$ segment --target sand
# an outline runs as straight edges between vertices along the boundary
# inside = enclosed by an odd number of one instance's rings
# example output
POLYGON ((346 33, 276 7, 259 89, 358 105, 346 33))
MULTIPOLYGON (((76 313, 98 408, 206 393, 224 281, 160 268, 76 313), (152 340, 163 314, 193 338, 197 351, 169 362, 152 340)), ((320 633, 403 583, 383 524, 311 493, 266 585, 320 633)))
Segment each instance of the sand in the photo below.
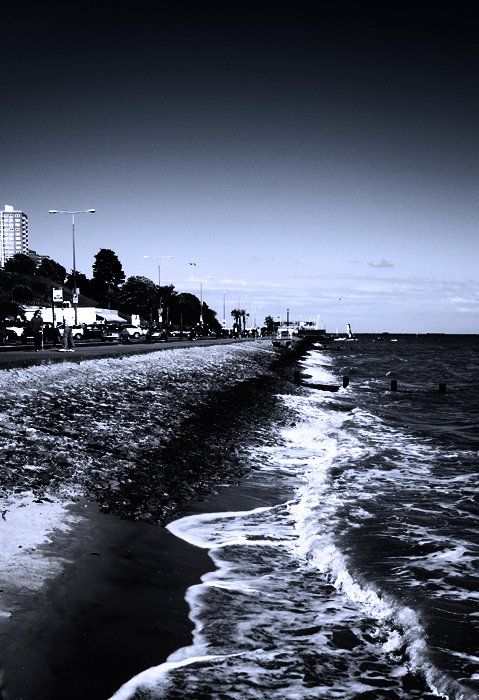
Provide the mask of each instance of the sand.
MULTIPOLYGON (((86 700, 106 700, 125 682, 145 669, 162 663, 172 651, 191 643, 191 625, 184 597, 186 589, 200 580, 201 575, 212 568, 212 563, 205 551, 180 541, 162 527, 124 520, 113 515, 101 513, 95 504, 79 503, 69 506, 71 516, 77 521, 68 532, 55 531, 51 542, 40 547, 42 554, 51 561, 58 559, 62 568, 61 574, 48 581, 42 589, 22 597, 12 615, 0 621, 0 653, 11 700, 86 700)), ((183 514, 251 509, 277 502, 279 494, 260 492, 253 475, 235 486, 225 487, 205 500, 191 503, 183 514)))
POLYGON ((65 560, 62 573, 46 584, 42 590, 22 598, 12 616, 1 621, 0 646, 2 663, 11 700, 101 699, 109 697, 123 682, 150 665, 155 665, 178 647, 189 643, 191 627, 184 598, 185 589, 212 566, 205 552, 180 542, 165 529, 139 522, 132 522, 99 512, 96 505, 76 504, 70 508, 82 516, 82 520, 67 533, 56 531, 51 543, 43 546, 43 553, 47 558, 65 560))

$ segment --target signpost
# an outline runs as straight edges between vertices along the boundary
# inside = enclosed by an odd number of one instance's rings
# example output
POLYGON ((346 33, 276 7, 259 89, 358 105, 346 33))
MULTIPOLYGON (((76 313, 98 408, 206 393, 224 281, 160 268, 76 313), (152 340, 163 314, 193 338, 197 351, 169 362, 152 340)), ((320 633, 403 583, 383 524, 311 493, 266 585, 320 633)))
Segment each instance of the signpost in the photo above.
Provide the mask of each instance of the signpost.
POLYGON ((63 303, 63 288, 57 289, 59 288, 52 287, 52 330, 53 346, 56 347, 56 324, 55 307, 55 303, 63 303))

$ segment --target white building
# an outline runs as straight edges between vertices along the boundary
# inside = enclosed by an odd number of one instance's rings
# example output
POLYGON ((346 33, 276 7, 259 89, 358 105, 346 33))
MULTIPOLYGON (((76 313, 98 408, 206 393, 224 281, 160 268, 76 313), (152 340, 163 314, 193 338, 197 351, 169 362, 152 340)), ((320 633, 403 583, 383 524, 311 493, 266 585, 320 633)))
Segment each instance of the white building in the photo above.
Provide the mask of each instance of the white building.
MULTIPOLYGON (((67 303, 52 308, 52 306, 45 307, 39 306, 23 306, 26 320, 30 321, 35 311, 40 310, 44 323, 52 323, 53 319, 53 311, 55 314, 55 325, 61 324, 66 317, 73 325, 74 319, 74 310, 68 301, 67 303)), ((117 310, 106 309, 102 309, 94 307, 77 307, 78 324, 89 324, 111 322, 117 323, 121 322, 126 323, 125 319, 119 315, 117 310)))
POLYGON ((18 253, 28 254, 29 249, 28 244, 28 216, 23 212, 15 209, 10 205, 5 205, 4 210, 0 212, 0 267, 4 267, 6 261, 18 253))

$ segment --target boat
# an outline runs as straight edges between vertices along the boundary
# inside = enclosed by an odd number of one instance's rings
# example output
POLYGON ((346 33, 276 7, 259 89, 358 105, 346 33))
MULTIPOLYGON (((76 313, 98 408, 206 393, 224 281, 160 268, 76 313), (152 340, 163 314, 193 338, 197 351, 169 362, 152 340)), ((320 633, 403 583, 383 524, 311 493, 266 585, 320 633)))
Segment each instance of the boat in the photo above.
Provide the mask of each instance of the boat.
POLYGON ((347 325, 347 336, 333 338, 333 341, 338 342, 353 342, 358 340, 354 335, 352 332, 351 325, 349 322, 347 325))
POLYGON ((272 339, 272 345, 277 348, 290 349, 303 339, 299 335, 297 326, 279 326, 275 334, 272 339))
POLYGON ((298 334, 300 338, 313 342, 319 342, 327 340, 327 334, 325 328, 321 328, 319 325, 319 321, 301 321, 298 325, 298 334))

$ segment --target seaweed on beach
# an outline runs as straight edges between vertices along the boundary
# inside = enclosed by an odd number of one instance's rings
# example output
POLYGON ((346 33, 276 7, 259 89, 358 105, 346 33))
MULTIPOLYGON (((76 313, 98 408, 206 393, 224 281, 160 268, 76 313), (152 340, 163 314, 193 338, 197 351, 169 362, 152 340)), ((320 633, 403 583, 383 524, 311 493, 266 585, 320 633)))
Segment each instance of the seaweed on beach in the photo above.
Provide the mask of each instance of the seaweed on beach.
POLYGON ((293 356, 280 358, 264 343, 192 348, 122 359, 90 361, 79 365, 36 367, 5 372, 0 379, 2 391, 0 402, 0 453, 3 459, 1 486, 2 497, 29 492, 39 499, 55 494, 69 499, 87 497, 98 501, 104 510, 129 518, 163 523, 191 498, 200 496, 224 481, 236 479, 248 469, 242 446, 254 440, 254 424, 268 417, 276 404, 274 396, 284 378, 290 379, 293 356))
POLYGON ((250 451, 252 446, 261 439, 254 429, 256 425, 275 418, 281 407, 276 398, 277 381, 269 376, 250 380, 228 390, 213 393, 202 407, 183 422, 177 435, 166 444, 157 446, 146 446, 138 450, 131 461, 122 463, 116 470, 115 480, 107 473, 104 480, 97 473, 89 482, 89 490, 105 511, 118 513, 124 517, 162 523, 172 518, 188 500, 207 494, 219 484, 236 480, 243 476, 251 466, 245 447, 250 451))
POLYGON ((172 439, 155 445, 147 444, 137 450, 133 458, 116 466, 114 481, 109 472, 89 480, 89 490, 105 512, 113 512, 127 518, 139 519, 154 523, 164 523, 173 518, 190 499, 197 499, 211 492, 220 484, 236 482, 253 467, 251 455, 256 444, 262 444, 263 432, 257 431, 258 426, 283 420, 284 406, 277 398, 277 394, 286 386, 290 392, 291 363, 296 356, 292 355, 269 358, 262 374, 210 393, 204 403, 197 405, 182 423, 172 439))

